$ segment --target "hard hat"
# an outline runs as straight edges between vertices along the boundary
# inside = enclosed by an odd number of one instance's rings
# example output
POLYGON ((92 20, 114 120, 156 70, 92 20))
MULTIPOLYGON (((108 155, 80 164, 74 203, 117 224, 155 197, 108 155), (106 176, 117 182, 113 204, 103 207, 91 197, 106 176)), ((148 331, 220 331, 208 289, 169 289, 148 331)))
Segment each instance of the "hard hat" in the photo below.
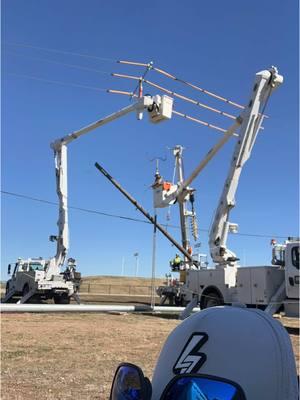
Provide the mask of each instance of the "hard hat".
MULTIPOLYGON (((209 378, 216 377, 216 383, 229 381, 235 383, 241 390, 242 396, 237 398, 243 398, 244 393, 246 400, 298 400, 297 376, 294 356, 289 336, 281 324, 263 311, 238 307, 223 306, 210 308, 197 313, 182 322, 169 336, 159 356, 152 380, 152 400, 159 400, 167 385, 172 387, 172 379, 176 381, 174 387, 179 388, 178 382, 183 381, 188 375, 209 378)), ((164 398, 181 398, 172 395, 164 398)), ((190 397, 197 399, 202 397, 190 397)))

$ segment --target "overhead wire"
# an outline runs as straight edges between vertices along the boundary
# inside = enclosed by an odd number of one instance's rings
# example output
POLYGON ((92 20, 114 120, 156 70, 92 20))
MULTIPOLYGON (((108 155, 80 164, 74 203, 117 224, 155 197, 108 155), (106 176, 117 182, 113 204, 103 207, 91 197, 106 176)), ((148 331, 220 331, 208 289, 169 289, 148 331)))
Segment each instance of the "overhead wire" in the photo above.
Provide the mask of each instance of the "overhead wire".
POLYGON ((6 74, 24 78, 29 79, 45 82, 49 83, 56 84, 64 86, 70 86, 80 88, 88 89, 92 90, 99 91, 103 92, 104 90, 106 93, 107 89, 103 88, 99 88, 86 85, 79 84, 75 83, 70 83, 42 78, 30 75, 14 73, 13 72, 9 72, 6 74))
POLYGON ((116 60, 114 59, 96 56, 94 55, 80 53, 76 52, 72 52, 63 50, 49 48, 22 43, 9 42, 5 42, 5 45, 12 46, 35 49, 40 50, 57 53, 69 55, 72 55, 87 58, 94 59, 102 61, 116 62, 116 60))
POLYGON ((171 90, 165 88, 150 81, 146 80, 144 80, 145 83, 173 96, 193 104, 199 107, 204 108, 208 110, 229 118, 234 120, 237 118, 233 115, 225 112, 215 108, 209 106, 205 104, 193 99, 175 92, 171 90))
POLYGON ((192 88, 205 94, 215 98, 240 109, 244 109, 245 107, 222 96, 216 94, 212 92, 195 85, 175 76, 161 69, 154 67, 152 68, 157 72, 166 76, 174 80, 182 83, 192 88))
POLYGON ((83 66, 75 64, 71 64, 62 62, 55 60, 46 59, 41 57, 37 57, 28 55, 11 52, 7 52, 7 54, 8 54, 20 57, 24 57, 26 58, 35 60, 40 61, 66 66, 72 68, 94 72, 104 74, 108 74, 108 75, 112 74, 108 71, 105 71, 93 68, 83 66))
MULTIPOLYGON (((224 97, 207 90, 186 81, 173 75, 168 72, 161 69, 153 66, 152 69, 157 72, 164 75, 165 76, 174 80, 182 83, 192 88, 205 94, 210 96, 227 103, 240 109, 244 109, 245 107, 244 106, 239 104, 224 97)), ((116 61, 121 64, 126 64, 140 66, 148 66, 146 65, 148 64, 131 61, 121 60, 116 61)))
MULTIPOLYGON (((184 118, 200 124, 212 129, 219 131, 226 134, 227 130, 225 129, 209 123, 194 117, 188 115, 177 111, 174 108, 172 111, 173 115, 174 114, 184 118)), ((234 133, 233 136, 240 136, 236 133, 234 133)))
MULTIPOLYGON (((187 82, 161 69, 154 67, 152 62, 148 63, 142 63, 126 61, 117 61, 120 63, 125 64, 136 65, 146 67, 146 71, 142 77, 138 77, 130 75, 113 73, 111 75, 113 76, 137 80, 142 80, 149 85, 155 87, 160 90, 181 99, 214 112, 232 119, 236 119, 235 116, 207 105, 183 95, 174 92, 154 83, 144 79, 148 71, 152 69, 169 77, 192 86, 205 93, 230 103, 237 105, 237 103, 232 102, 218 95, 212 93, 187 82)), ((17 53, 9 53, 15 55, 52 63, 78 69, 90 71, 98 73, 109 74, 109 72, 73 64, 64 63, 59 61, 46 59, 17 53)), ((52 83, 63 85, 73 86, 102 91, 103 89, 99 88, 99 89, 84 85, 69 83, 65 83, 57 81, 52 81, 37 77, 22 75, 30 79, 43 80, 52 83)), ((226 133, 226 129, 218 127, 203 121, 179 112, 173 112, 178 115, 185 118, 220 131, 226 133)), ((12 45, 27 47, 51 51, 92 57, 94 56, 84 55, 77 53, 67 52, 24 44, 10 43, 12 45)), ((130 97, 134 97, 136 89, 131 93, 130 91, 130 97)), ((119 95, 127 93, 119 91, 119 95)), ((117 91, 112 91, 111 89, 110 93, 117 93, 117 91)), ((115 60, 109 59, 113 61, 115 60)))
MULTIPOLYGON (((107 213, 96 210, 89 209, 81 207, 72 206, 68 206, 68 208, 88 213, 96 214, 98 215, 127 220, 134 222, 139 222, 147 224, 151 224, 151 222, 144 220, 127 216, 107 213)), ((25 199, 46 204, 58 206, 59 204, 56 202, 51 201, 30 196, 18 193, 7 191, 1 190, 2 194, 25 199)), ((235 235, 242 236, 256 237, 265 238, 275 238, 286 239, 289 235, 275 235, 263 234, 241 233, 235 233, 235 235)), ((180 226, 165 224, 161 224, 161 225, 169 228, 173 228, 180 229, 180 226)), ((205 232, 209 232, 209 229, 199 229, 199 231, 205 232)))
MULTIPOLYGON (((74 83, 70 83, 42 78, 30 75, 14 73, 9 72, 9 76, 10 75, 16 76, 28 79, 40 81, 48 83, 56 84, 64 86, 68 86, 87 89, 97 91, 101 91, 101 92, 105 91, 109 93, 118 94, 129 96, 137 96, 133 92, 123 91, 110 89, 100 88, 79 84, 74 83)), ((223 133, 226 133, 226 129, 219 127, 215 125, 199 119, 180 112, 173 109, 172 113, 176 115, 186 119, 223 133)), ((233 136, 238 136, 238 134, 234 132, 233 136)))
MULTIPOLYGON (((177 111, 173 108, 172 113, 176 115, 184 118, 191 121, 198 123, 207 127, 218 131, 226 134, 227 130, 223 128, 219 127, 215 125, 199 119, 177 111)), ((138 97, 133 94, 133 92, 124 91, 109 89, 107 91, 108 93, 125 95, 128 96, 133 96, 138 97)), ((234 133, 233 136, 240 136, 236 133, 234 133)))
MULTIPOLYGON (((151 222, 144 220, 136 218, 126 216, 122 215, 107 213, 101 211, 89 209, 81 207, 71 206, 69 204, 68 209, 72 209, 88 213, 96 214, 109 217, 122 219, 131 221, 144 223, 149 224, 151 224, 151 222)), ((18 193, 1 190, 1 193, 7 195, 20 198, 47 204, 57 206, 59 206, 59 203, 52 201, 47 200, 26 195, 18 193)), ((177 226, 173 226, 167 225, 170 227, 178 229, 179 227, 177 226)))
MULTIPOLYGON (((187 81, 177 77, 166 71, 156 67, 152 66, 151 70, 152 69, 157 72, 165 76, 174 80, 182 83, 194 89, 219 100, 243 110, 246 107, 242 105, 235 102, 224 97, 207 90, 200 87, 187 81)), ((118 63, 125 64, 140 66, 147 66, 147 64, 138 62, 130 61, 119 60, 118 63)), ((269 118, 269 116, 264 114, 264 118, 269 118)), ((226 115, 229 116, 230 114, 226 115)))
MULTIPOLYGON (((149 67, 149 63, 145 63, 137 62, 122 60, 116 60, 111 58, 95 56, 95 55, 81 53, 62 50, 50 48, 23 43, 5 42, 5 45, 40 50, 62 54, 72 55, 76 56, 104 61, 115 62, 123 64, 133 65, 138 66, 149 67)), ((165 76, 174 80, 182 83, 194 89, 224 102, 231 105, 244 110, 245 107, 235 102, 217 94, 202 88, 183 79, 179 78, 168 72, 160 68, 154 67, 152 64, 150 69, 151 69, 165 76)))
MULTIPOLYGON (((147 84, 160 90, 170 95, 193 104, 200 107, 219 114, 221 115, 229 118, 234 120, 237 118, 233 115, 207 105, 191 98, 175 92, 166 88, 163 87, 155 83, 145 79, 143 79, 143 82, 147 83, 147 84)), ((112 73, 112 76, 136 80, 140 80, 142 78, 135 76, 116 73, 112 73)))
MULTIPOLYGON (((30 75, 14 73, 10 72, 7 74, 34 80, 50 83, 66 86, 76 87, 81 88, 103 92, 104 91, 114 94, 119 94, 128 96, 133 97, 137 97, 134 92, 132 92, 117 90, 101 88, 94 87, 75 83, 70 83, 59 81, 51 80, 30 75)), ((209 123, 198 118, 180 112, 173 109, 172 113, 176 115, 186 119, 223 133, 226 133, 227 130, 225 129, 209 123)), ((233 136, 240 136, 236 133, 234 133, 233 136)), ((263 129, 263 127, 260 128, 263 129)))

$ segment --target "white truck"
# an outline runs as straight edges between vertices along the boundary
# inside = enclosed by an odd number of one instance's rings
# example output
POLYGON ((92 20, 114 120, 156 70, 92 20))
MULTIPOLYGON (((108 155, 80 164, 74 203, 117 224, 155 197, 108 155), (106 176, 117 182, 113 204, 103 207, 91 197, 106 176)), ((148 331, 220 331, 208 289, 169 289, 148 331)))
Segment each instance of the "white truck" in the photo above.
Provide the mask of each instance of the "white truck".
POLYGON ((276 265, 239 267, 235 265, 225 268, 219 267, 195 270, 190 269, 186 271, 186 280, 181 289, 181 294, 182 301, 187 303, 196 298, 202 309, 217 305, 237 303, 241 303, 251 307, 257 307, 265 309, 268 313, 274 313, 283 308, 287 316, 299 316, 299 238, 288 238, 284 244, 274 245, 273 250, 273 255, 278 252, 276 248, 280 247, 280 260, 273 257, 272 262, 276 265))
MULTIPOLYGON (((202 308, 223 304, 242 303, 248 306, 263 307, 270 313, 274 313, 284 306, 286 314, 297 315, 299 311, 299 238, 289 238, 284 245, 274 244, 272 261, 274 265, 257 267, 253 266, 240 268, 238 264, 238 258, 234 252, 228 249, 226 245, 229 232, 236 233, 239 225, 229 222, 229 213, 235 205, 235 195, 243 166, 249 158, 264 117, 264 111, 271 94, 283 81, 283 77, 279 75, 276 68, 272 67, 268 70, 257 73, 251 94, 250 101, 236 121, 234 125, 225 132, 224 138, 211 149, 189 177, 184 179, 182 173, 181 146, 177 146, 174 150, 178 172, 178 184, 167 184, 161 179, 153 184, 154 198, 154 207, 161 208, 177 203, 179 204, 182 240, 183 247, 188 250, 190 243, 188 238, 187 219, 196 215, 192 203, 192 211, 186 210, 186 203, 194 197, 194 189, 188 187, 227 140, 234 134, 238 132, 238 136, 229 170, 214 218, 209 237, 209 244, 211 257, 215 265, 211 268, 196 267, 189 259, 185 258, 185 265, 181 274, 180 283, 176 289, 176 303, 181 305, 190 303, 190 307, 199 303, 202 308)), ((174 286, 164 289, 164 294, 174 293, 174 286)), ((163 293, 163 289, 159 287, 159 294, 163 293)))
POLYGON ((69 259, 67 269, 63 272, 52 276, 48 280, 49 261, 46 260, 40 257, 41 258, 18 259, 14 266, 13 271, 11 271, 11 263, 8 267, 8 273, 11 277, 6 284, 6 301, 20 297, 19 303, 23 303, 33 297, 36 302, 43 300, 53 299, 56 304, 70 304, 70 298, 76 296, 79 290, 81 274, 75 271, 74 259, 69 259))

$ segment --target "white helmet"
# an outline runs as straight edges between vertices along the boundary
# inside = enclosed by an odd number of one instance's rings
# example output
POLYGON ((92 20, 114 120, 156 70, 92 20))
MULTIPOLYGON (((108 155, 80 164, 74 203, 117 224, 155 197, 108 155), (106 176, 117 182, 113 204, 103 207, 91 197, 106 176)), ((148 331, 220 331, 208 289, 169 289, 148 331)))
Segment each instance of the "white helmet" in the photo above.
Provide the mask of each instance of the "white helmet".
MULTIPOLYGON (((208 378, 212 376, 221 381, 234 383, 243 395, 231 398, 245 398, 249 400, 298 400, 298 391, 297 376, 294 356, 289 336, 281 324, 265 313, 259 310, 225 306, 206 309, 184 320, 169 336, 160 354, 154 373, 152 383, 152 400, 159 400, 166 387, 174 377, 183 374, 194 374, 208 378)), ((202 399, 201 394, 194 395, 181 398, 202 399)), ((175 396, 166 398, 180 398, 175 396)))

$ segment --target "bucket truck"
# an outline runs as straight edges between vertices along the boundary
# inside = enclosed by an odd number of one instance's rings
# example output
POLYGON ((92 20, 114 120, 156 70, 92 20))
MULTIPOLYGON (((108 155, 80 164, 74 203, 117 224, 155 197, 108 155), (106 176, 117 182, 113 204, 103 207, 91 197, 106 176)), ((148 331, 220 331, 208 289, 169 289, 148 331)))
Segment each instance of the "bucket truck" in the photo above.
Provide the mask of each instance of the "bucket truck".
MULTIPOLYGON (((22 298, 17 303, 24 303, 34 296, 40 299, 46 299, 53 298, 55 303, 69 304, 72 295, 79 304, 79 299, 78 292, 80 280, 80 275, 75 269, 75 260, 71 258, 68 259, 68 264, 65 271, 61 272, 64 265, 69 247, 68 204, 67 179, 67 147, 71 142, 96 128, 106 124, 131 112, 136 112, 138 120, 142 119, 144 110, 147 110, 151 122, 156 123, 170 119, 172 114, 173 99, 165 95, 161 96, 142 96, 142 92, 140 89, 140 97, 132 104, 81 129, 56 140, 50 145, 54 152, 56 177, 56 185, 59 202, 58 235, 51 235, 49 239, 57 242, 57 248, 56 255, 49 259, 38 258, 22 259, 18 259, 15 265, 11 278, 7 281, 5 297, 1 301, 6 302, 17 296, 22 298)), ((9 276, 11 272, 11 264, 7 267, 9 276)))
MULTIPOLYGON (((159 185, 154 185, 154 207, 166 207, 177 201, 180 206, 180 214, 183 244, 189 245, 186 239, 184 218, 187 214, 182 206, 189 198, 190 194, 193 190, 188 187, 233 133, 238 132, 238 137, 234 150, 229 170, 209 234, 209 244, 211 257, 215 265, 213 268, 195 268, 185 260, 184 266, 185 276, 177 293, 177 303, 195 305, 200 302, 201 309, 222 304, 242 303, 251 306, 261 307, 270 313, 276 313, 283 305, 287 315, 299 315, 299 238, 290 238, 283 244, 273 244, 272 266, 252 266, 240 268, 238 264, 239 259, 235 253, 227 247, 227 238, 229 233, 237 233, 238 225, 229 221, 229 215, 235 204, 235 195, 243 166, 249 158, 264 117, 264 111, 271 94, 283 81, 276 68, 272 67, 268 70, 257 73, 251 94, 250 101, 234 124, 225 134, 222 140, 210 150, 205 158, 186 181, 179 180, 178 184, 167 186, 163 180, 159 185)), ((162 288, 159 293, 162 297, 162 288)))
MULTIPOLYGON (((81 279, 81 274, 76 271, 76 264, 73 258, 68 259, 67 266, 64 272, 62 271, 66 258, 69 246, 68 231, 67 185, 67 151, 66 146, 63 142, 60 146, 55 147, 51 145, 54 149, 55 157, 56 185, 59 202, 58 235, 50 235, 49 240, 57 243, 56 255, 49 259, 37 258, 23 259, 19 258, 15 264, 11 278, 6 282, 6 293, 2 303, 11 300, 16 296, 21 297, 18 303, 24 303, 33 297, 38 302, 41 300, 53 299, 56 304, 69 304, 72 296, 78 304, 80 302, 78 293, 81 279)), ((11 275, 11 264, 8 265, 8 275, 11 275)))

